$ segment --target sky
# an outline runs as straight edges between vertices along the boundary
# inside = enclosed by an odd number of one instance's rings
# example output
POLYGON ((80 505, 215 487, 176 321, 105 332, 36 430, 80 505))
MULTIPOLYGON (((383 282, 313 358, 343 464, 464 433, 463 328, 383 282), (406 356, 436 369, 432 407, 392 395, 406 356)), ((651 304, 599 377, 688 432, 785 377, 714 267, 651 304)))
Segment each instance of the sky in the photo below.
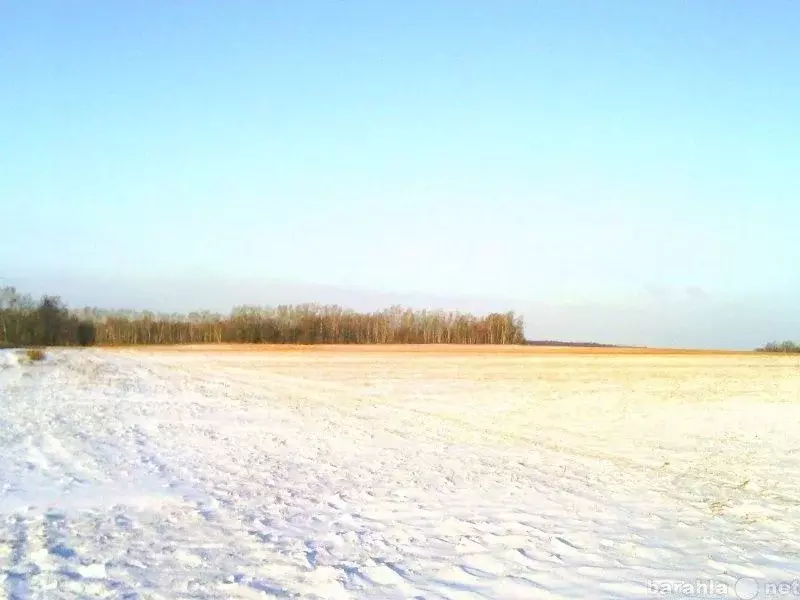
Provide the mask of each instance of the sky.
POLYGON ((510 308, 525 315, 528 337, 661 345, 748 348, 776 338, 800 338, 800 246, 796 239, 800 216, 800 35, 800 4, 794 1, 708 0, 703 2, 577 1, 330 1, 56 2, 0 0, 0 284, 61 295, 71 305, 127 306, 159 310, 226 309, 238 303, 341 301, 355 307, 401 303, 479 311, 510 308))

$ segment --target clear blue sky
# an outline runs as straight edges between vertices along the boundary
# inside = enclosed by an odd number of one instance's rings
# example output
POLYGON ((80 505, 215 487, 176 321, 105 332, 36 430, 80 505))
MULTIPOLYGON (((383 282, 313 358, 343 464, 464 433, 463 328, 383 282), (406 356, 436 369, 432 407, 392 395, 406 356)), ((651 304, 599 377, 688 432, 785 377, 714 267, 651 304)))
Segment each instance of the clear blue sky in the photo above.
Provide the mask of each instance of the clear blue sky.
POLYGON ((119 290, 138 288, 138 304, 148 302, 147 286, 158 286, 151 304, 191 308, 228 300, 270 302, 270 280, 390 293, 413 292, 429 299, 489 297, 525 313, 534 337, 594 337, 623 342, 747 346, 777 335, 800 338, 800 201, 800 3, 792 1, 616 2, 455 1, 49 2, 0 0, 0 277, 27 290, 61 292, 70 303, 119 304, 119 290), (245 280, 261 297, 246 297, 229 282, 245 280), (738 317, 712 323, 732 305, 738 317))

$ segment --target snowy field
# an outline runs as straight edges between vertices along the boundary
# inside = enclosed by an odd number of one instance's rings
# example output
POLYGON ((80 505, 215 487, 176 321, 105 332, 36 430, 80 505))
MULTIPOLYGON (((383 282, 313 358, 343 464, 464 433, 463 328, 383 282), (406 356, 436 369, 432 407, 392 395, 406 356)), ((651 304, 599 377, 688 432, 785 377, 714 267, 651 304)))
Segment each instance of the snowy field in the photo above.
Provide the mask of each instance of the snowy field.
POLYGON ((51 351, 43 364, 28 364, 5 351, 0 360, 0 598, 431 598, 773 598, 800 576, 800 365, 796 358, 765 356, 358 352, 107 351, 96 349, 51 351))

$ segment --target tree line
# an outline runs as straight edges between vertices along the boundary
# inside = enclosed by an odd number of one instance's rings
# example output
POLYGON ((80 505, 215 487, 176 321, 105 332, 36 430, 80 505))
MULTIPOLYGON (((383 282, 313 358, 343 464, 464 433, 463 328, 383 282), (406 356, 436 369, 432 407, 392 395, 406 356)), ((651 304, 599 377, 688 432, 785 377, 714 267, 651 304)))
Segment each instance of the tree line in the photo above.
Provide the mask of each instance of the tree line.
POLYGON ((194 312, 187 314, 159 314, 147 311, 127 311, 90 308, 71 310, 56 296, 44 296, 37 303, 31 296, 18 293, 14 287, 0 288, 0 345, 9 346, 184 344, 229 343, 320 344, 525 344, 523 319, 512 312, 476 316, 468 313, 437 310, 414 310, 397 306, 374 312, 358 312, 333 305, 306 304, 271 307, 243 306, 234 308, 228 315, 209 312, 194 312))
POLYGON ((766 344, 762 347, 755 349, 759 352, 776 353, 796 354, 800 353, 800 344, 790 341, 784 341, 782 342, 771 342, 766 344))

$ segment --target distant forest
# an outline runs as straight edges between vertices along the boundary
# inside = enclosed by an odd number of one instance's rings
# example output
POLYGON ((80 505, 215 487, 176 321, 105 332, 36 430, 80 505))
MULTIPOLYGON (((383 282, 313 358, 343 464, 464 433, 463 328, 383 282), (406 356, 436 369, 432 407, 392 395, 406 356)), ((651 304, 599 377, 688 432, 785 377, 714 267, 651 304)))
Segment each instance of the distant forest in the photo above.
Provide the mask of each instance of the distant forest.
POLYGON ((395 306, 381 311, 362 313, 332 305, 305 304, 270 307, 243 306, 235 308, 227 315, 208 312, 194 312, 187 314, 158 314, 150 312, 107 310, 94 308, 70 309, 56 296, 44 296, 38 301, 12 287, 0 288, 0 347, 168 344, 241 343, 298 344, 525 344, 523 319, 512 312, 494 313, 481 317, 463 313, 435 310, 415 310, 395 306))
POLYGON ((771 342, 762 347, 757 349, 758 352, 795 354, 800 354, 800 344, 790 341, 784 341, 782 342, 771 342))

